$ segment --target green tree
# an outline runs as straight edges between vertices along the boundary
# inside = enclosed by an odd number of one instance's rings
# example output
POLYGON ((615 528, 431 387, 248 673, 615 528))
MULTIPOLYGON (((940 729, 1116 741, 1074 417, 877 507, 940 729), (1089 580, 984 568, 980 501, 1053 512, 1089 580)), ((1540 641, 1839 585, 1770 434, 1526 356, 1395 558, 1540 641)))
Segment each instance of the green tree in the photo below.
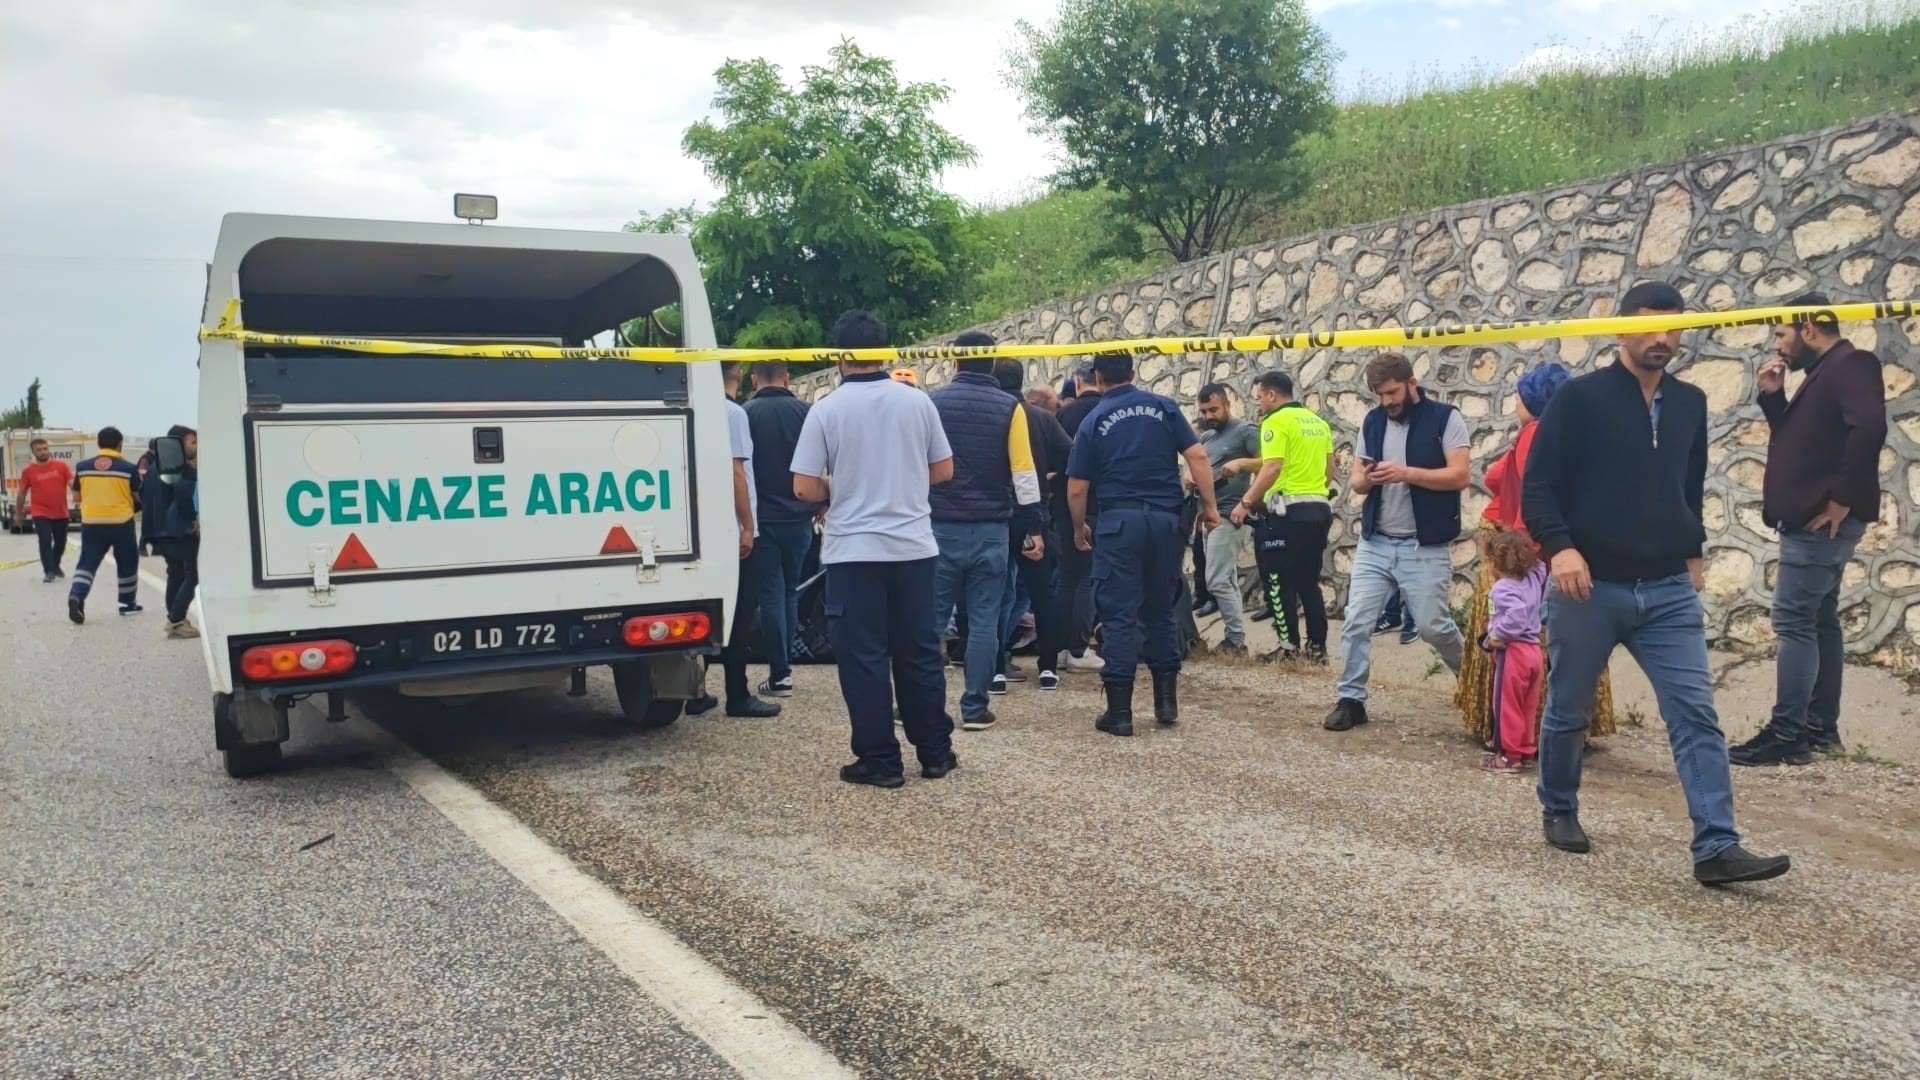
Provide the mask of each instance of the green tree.
POLYGON ((1065 0, 1056 21, 1042 28, 1021 21, 1022 44, 1012 55, 1011 83, 1024 95, 1035 132, 1058 138, 1069 160, 1059 179, 1077 189, 1102 184, 1114 193, 1121 245, 1138 247, 1139 228, 1145 227, 1178 262, 1231 247, 1255 200, 1286 198, 1304 182, 1292 149, 1302 137, 1325 128, 1332 118, 1331 71, 1338 54, 1298 0, 1065 0))
POLYGON ((0 413, 0 430, 20 428, 40 428, 45 426, 40 397, 41 389, 40 379, 35 378, 30 384, 25 398, 15 406, 0 413))
POLYGON ((843 39, 823 66, 804 66, 798 86, 787 85, 778 66, 764 60, 730 60, 717 71, 716 119, 701 120, 686 131, 682 146, 722 189, 712 206, 644 215, 629 229, 689 232, 703 264, 718 340, 741 348, 821 345, 833 320, 850 308, 870 309, 895 330, 897 340, 910 340, 966 304, 979 248, 977 215, 938 186, 944 170, 974 161, 974 149, 934 121, 931 111, 949 97, 943 84, 899 82, 893 64, 843 39))

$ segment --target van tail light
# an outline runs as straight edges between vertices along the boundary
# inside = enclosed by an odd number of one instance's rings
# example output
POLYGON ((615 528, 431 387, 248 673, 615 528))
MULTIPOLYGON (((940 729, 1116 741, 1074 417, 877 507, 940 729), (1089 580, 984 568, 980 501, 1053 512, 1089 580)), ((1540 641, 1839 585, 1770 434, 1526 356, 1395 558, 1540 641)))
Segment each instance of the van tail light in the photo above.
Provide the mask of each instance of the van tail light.
POLYGON ((648 648, 687 644, 706 640, 711 634, 711 618, 704 612, 638 616, 628 619, 623 626, 623 636, 627 645, 637 648, 648 648))
POLYGON ((357 646, 345 640, 329 639, 325 640, 256 646, 245 650, 240 659, 241 672, 251 681, 260 682, 308 679, 337 674, 350 670, 357 662, 357 646))

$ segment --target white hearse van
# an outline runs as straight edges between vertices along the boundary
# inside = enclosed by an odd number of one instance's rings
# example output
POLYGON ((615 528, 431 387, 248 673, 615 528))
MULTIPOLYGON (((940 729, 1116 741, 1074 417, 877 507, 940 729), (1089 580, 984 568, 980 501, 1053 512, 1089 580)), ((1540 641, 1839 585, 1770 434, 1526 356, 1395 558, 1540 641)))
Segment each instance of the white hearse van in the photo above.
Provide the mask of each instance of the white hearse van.
MULTIPOLYGON (((640 727, 668 725, 699 690, 700 656, 718 653, 738 577, 723 387, 717 365, 364 354, 325 345, 261 345, 208 337, 199 354, 200 625, 212 691, 215 744, 235 777, 272 769, 287 738, 291 703, 325 693, 330 720, 344 717, 343 692, 384 685, 415 696, 460 698, 569 680, 583 693, 586 667, 610 666, 625 716, 640 727)), ((584 346, 601 333, 678 304, 686 346, 715 342, 698 265, 685 237, 233 214, 222 220, 201 325, 213 330, 235 298, 247 330, 297 335, 584 346)))

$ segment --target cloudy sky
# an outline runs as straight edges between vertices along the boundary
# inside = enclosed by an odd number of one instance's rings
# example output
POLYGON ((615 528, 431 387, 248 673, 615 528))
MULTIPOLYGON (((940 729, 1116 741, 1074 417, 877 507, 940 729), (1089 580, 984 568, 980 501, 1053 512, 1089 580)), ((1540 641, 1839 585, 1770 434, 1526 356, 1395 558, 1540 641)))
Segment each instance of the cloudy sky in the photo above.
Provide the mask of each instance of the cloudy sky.
MULTIPOLYGON (((682 129, 708 113, 712 71, 728 57, 770 56, 795 71, 844 36, 896 61, 909 77, 945 82, 955 91, 943 119, 980 150, 980 164, 949 177, 950 188, 977 202, 1007 201, 1029 191, 1052 169, 1046 144, 1025 131, 1020 104, 1001 78, 1016 19, 1046 14, 1049 0, 399 0, 247 0, 72 0, 9 4, 0 19, 0 321, 0 402, 14 402, 34 376, 42 379, 51 424, 151 432, 194 415, 194 340, 205 271, 221 214, 234 210, 447 221, 453 191, 497 193, 503 224, 614 230, 636 213, 709 198, 710 183, 678 150, 682 129)), ((1311 6, 1345 56, 1339 70, 1344 91, 1469 66, 1506 71, 1540 53, 1601 52, 1631 34, 1661 42, 1780 6, 1755 0, 1312 0, 1311 6)))

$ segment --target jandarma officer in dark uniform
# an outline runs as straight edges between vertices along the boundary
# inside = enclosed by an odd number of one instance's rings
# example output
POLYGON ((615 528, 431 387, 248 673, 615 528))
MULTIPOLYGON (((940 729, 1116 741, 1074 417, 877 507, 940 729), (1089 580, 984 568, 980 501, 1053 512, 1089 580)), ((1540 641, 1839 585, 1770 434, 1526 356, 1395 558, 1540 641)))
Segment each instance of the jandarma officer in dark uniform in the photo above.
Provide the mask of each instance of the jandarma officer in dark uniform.
POLYGON ((1133 735, 1131 702, 1137 664, 1143 656, 1153 678, 1156 721, 1169 725, 1177 720, 1177 680, 1182 658, 1173 611, 1186 544, 1180 527, 1184 494, 1176 461, 1183 457, 1201 503, 1200 526, 1208 531, 1220 524, 1209 461, 1191 426, 1172 400, 1133 386, 1134 359, 1128 353, 1102 353, 1092 361, 1100 402, 1080 424, 1068 464, 1068 500, 1078 549, 1091 550, 1094 597, 1102 628, 1102 680, 1108 706, 1096 722, 1097 729, 1119 736, 1133 735), (1096 535, 1086 519, 1090 488, 1101 506, 1096 535))

